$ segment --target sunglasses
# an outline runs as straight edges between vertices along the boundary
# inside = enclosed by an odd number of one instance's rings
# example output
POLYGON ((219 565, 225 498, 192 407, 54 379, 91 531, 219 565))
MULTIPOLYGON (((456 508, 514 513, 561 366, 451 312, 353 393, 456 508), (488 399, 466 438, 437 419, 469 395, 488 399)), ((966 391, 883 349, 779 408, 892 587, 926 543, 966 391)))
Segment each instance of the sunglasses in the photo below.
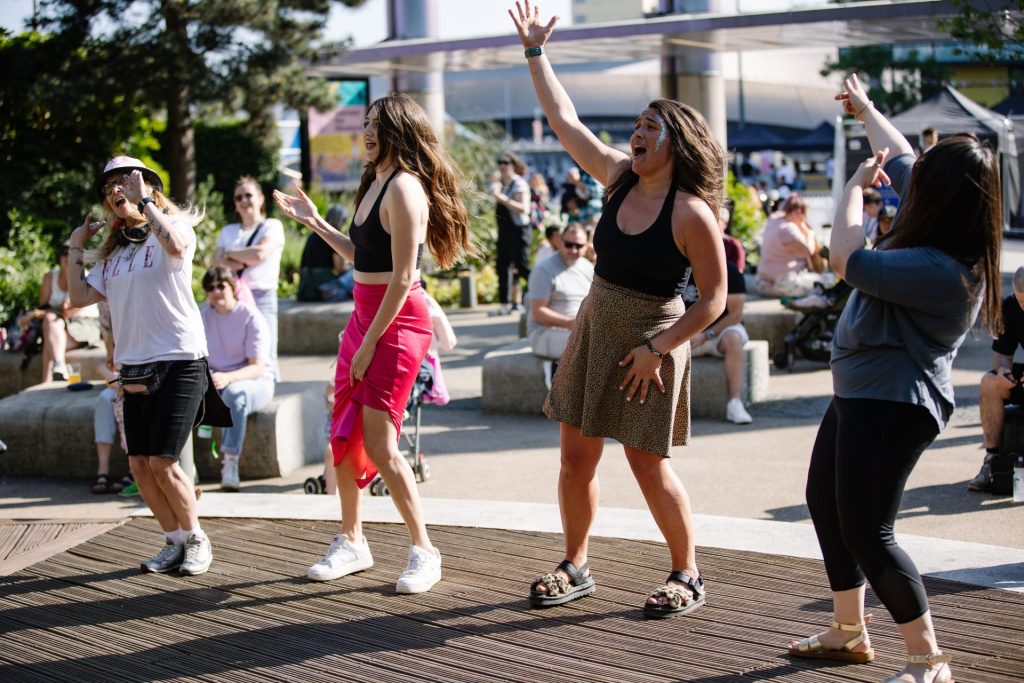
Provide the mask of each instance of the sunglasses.
POLYGON ((561 242, 565 248, 568 249, 582 250, 586 246, 585 244, 565 241, 561 242))
POLYGON ((204 290, 209 293, 215 290, 218 291, 223 291, 229 286, 225 283, 221 282, 204 286, 204 290))
POLYGON ((241 200, 245 199, 252 199, 255 195, 252 193, 241 193, 235 195, 233 199, 237 202, 243 201, 241 200))
POLYGON ((512 162, 511 160, 507 159, 499 159, 496 164, 502 165, 511 164, 512 162))
POLYGON ((113 193, 114 189, 118 187, 122 188, 126 186, 130 178, 130 174, 124 174, 120 176, 112 179, 103 184, 101 189, 105 197, 113 193))

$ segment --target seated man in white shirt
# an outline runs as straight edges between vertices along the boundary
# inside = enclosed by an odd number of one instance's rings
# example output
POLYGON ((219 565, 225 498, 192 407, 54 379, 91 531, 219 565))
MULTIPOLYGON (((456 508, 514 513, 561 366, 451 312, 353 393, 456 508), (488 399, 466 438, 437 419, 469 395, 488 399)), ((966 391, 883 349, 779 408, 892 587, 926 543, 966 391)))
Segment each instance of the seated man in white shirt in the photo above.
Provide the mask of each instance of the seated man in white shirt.
POLYGON ((588 295, 594 274, 593 264, 581 256, 588 243, 588 234, 579 224, 572 224, 562 233, 559 248, 556 252, 534 266, 529 279, 530 314, 528 324, 528 337, 535 355, 556 361, 564 351, 582 301, 588 295))

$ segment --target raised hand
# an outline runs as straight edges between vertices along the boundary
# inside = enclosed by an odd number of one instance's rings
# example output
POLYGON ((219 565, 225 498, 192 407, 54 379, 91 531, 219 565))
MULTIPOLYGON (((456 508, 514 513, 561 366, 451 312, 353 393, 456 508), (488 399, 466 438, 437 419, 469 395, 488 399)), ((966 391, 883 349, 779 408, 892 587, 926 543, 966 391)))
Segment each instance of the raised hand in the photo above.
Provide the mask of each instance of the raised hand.
POLYGON ((273 197, 276 203, 288 217, 312 228, 319 214, 314 202, 304 193, 296 182, 294 188, 298 196, 289 195, 278 190, 273 190, 273 197))
POLYGON ((82 224, 73 231, 68 241, 70 247, 83 248, 88 241, 105 225, 105 221, 92 221, 92 213, 91 211, 86 214, 82 224))
POLYGON ((145 189, 143 177, 141 171, 135 169, 129 174, 128 181, 122 189, 126 199, 133 205, 137 204, 144 196, 145 189))
POLYGON ((883 184, 890 184, 890 179, 882 168, 889 153, 889 149, 887 146, 861 164, 848 182, 849 185, 858 185, 862 187, 867 187, 871 185, 879 187, 883 184))
POLYGON ((872 103, 868 97, 855 72, 844 80, 844 91, 835 96, 835 100, 842 102, 843 108, 845 113, 855 117, 859 120, 863 120, 861 116, 863 113, 872 103))
POLYGON ((546 25, 542 22, 539 12, 539 6, 535 4, 531 7, 529 0, 525 0, 522 5, 517 0, 515 13, 511 8, 508 12, 514 23, 520 36, 523 47, 528 48, 541 46, 545 44, 550 36, 558 20, 558 16, 553 16, 546 25))

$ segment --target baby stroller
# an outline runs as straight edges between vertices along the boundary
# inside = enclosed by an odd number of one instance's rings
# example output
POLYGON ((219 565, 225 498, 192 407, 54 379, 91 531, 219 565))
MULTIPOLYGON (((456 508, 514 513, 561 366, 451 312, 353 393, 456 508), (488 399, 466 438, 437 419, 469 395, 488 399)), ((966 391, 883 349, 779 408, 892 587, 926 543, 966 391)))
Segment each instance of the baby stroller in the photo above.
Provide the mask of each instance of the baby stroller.
POLYGON ((830 288, 815 284, 815 292, 803 298, 792 300, 783 298, 782 302, 787 308, 797 311, 801 314, 796 325, 790 333, 786 335, 784 346, 773 354, 772 358, 774 366, 781 370, 792 370, 796 357, 819 362, 830 362, 833 337, 837 322, 853 288, 844 281, 839 281, 830 288))
MULTIPOLYGON (((430 466, 424 455, 420 450, 420 432, 422 407, 425 401, 442 405, 447 403, 449 398, 440 375, 440 364, 436 356, 428 353, 422 362, 405 409, 402 433, 400 440, 400 452, 405 457, 413 471, 417 482, 422 483, 430 479, 430 466)), ((381 496, 390 494, 388 488, 379 473, 369 485, 370 495, 381 496)))

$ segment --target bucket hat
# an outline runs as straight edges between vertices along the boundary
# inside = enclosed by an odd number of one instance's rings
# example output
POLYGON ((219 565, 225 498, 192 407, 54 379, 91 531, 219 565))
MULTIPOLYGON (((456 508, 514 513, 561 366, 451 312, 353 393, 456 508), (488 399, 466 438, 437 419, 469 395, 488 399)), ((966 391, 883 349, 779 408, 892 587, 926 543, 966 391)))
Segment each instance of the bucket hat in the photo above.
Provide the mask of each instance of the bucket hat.
POLYGON ((94 192, 101 200, 105 198, 101 188, 108 177, 117 173, 122 173, 137 169, 141 171, 145 181, 163 193, 163 183, 159 176, 139 159, 125 156, 116 156, 109 161, 97 178, 94 184, 94 192))

